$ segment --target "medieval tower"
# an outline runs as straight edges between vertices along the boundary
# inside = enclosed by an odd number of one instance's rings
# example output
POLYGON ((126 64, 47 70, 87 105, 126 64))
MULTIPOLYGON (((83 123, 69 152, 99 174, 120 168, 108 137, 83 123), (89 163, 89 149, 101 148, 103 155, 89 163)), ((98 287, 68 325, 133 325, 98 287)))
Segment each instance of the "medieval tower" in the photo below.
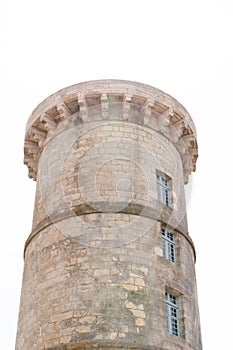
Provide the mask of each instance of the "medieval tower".
POLYGON ((30 177, 37 181, 37 185, 32 230, 25 244, 25 263, 16 344, 16 350, 136 349, 177 350, 202 350, 195 273, 195 248, 188 232, 187 223, 184 185, 188 183, 191 172, 195 170, 197 147, 195 126, 186 109, 176 100, 162 91, 144 84, 119 80, 101 80, 86 82, 68 87, 48 97, 34 110, 27 124, 24 151, 30 177))

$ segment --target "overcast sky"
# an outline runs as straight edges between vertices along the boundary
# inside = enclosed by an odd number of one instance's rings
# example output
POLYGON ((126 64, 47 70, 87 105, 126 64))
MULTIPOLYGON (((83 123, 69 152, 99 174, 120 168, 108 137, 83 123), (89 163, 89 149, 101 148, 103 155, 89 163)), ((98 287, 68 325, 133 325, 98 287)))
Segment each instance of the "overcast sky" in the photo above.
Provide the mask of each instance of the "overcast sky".
POLYGON ((35 183, 27 177, 27 168, 23 164, 23 146, 25 125, 32 110, 47 96, 66 86, 89 80, 111 78, 137 81, 154 86, 168 93, 180 101, 191 114, 197 129, 199 152, 196 172, 192 177, 192 195, 188 207, 189 231, 197 249, 197 262, 196 267, 203 342, 203 350, 228 349, 232 348, 232 276, 233 236, 231 219, 233 194, 232 187, 232 147, 233 91, 232 87, 233 73, 233 6, 231 0, 120 0, 114 1, 108 0, 60 0, 2 0, 0 4, 0 45, 1 147, 1 199, 0 292, 0 349, 9 350, 14 349, 23 266, 23 246, 31 228, 35 188, 35 183))

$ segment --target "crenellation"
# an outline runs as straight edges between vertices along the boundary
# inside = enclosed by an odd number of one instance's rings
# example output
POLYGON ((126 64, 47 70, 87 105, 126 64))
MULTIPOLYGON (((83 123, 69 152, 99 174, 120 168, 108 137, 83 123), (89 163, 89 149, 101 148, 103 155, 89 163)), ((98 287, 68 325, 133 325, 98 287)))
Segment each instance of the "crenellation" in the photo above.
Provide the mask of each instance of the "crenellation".
MULTIPOLYGON (((75 86, 71 87, 73 93, 69 95, 69 88, 67 88, 67 94, 62 97, 64 102, 60 102, 54 106, 48 103, 50 99, 46 99, 45 102, 40 105, 38 111, 47 104, 47 108, 44 113, 49 116, 54 115, 56 120, 60 121, 66 119, 74 113, 80 112, 81 119, 85 122, 90 121, 88 117, 87 110, 89 104, 93 105, 98 105, 99 102, 102 107, 102 119, 109 119, 109 107, 113 101, 119 103, 125 102, 124 103, 122 118, 128 121, 131 108, 131 104, 137 105, 135 104, 143 105, 142 112, 144 116, 144 124, 154 128, 160 128, 160 132, 167 137, 171 137, 171 140, 176 144, 179 138, 184 134, 184 130, 190 129, 192 131, 195 139, 195 128, 190 117, 181 105, 179 106, 177 101, 172 101, 170 96, 167 100, 171 104, 168 106, 163 102, 165 101, 160 102, 161 97, 165 98, 164 94, 158 93, 157 98, 151 99, 152 94, 146 97, 145 92, 147 90, 146 85, 141 97, 139 94, 138 88, 134 92, 131 82, 126 82, 123 84, 125 92, 123 96, 120 92, 121 83, 117 84, 117 80, 116 82, 117 88, 111 88, 109 93, 102 93, 97 89, 94 94, 87 90, 86 96, 84 93, 84 88, 82 88, 81 84, 77 85, 77 92, 75 93, 75 86), (156 113, 152 116, 160 121, 157 122, 151 119, 151 112, 153 109, 156 113), (171 127, 169 124, 169 132, 166 120, 167 119, 171 121, 171 127), (177 136, 172 127, 173 125, 177 131, 177 136), (92 99, 93 102, 87 102, 87 99, 92 99), (182 111, 183 116, 178 114, 182 111), (175 122, 172 121, 175 117, 175 122)), ((46 135, 37 132, 37 136, 33 138, 40 143, 40 147, 43 147, 43 142, 45 141, 46 135)), ((106 88, 105 82, 98 81, 93 83, 95 87, 103 85, 103 89, 106 88)), ((51 95, 51 101, 56 101, 56 95, 51 95)), ((47 127, 54 128, 54 124, 50 123, 47 127)), ((194 167, 196 158, 194 156, 192 163, 194 167)), ((88 86, 91 84, 85 83, 83 84, 88 86)), ((34 114, 33 116, 29 119, 34 119, 34 114)), ((144 85, 140 84, 140 88, 144 85)), ((137 120, 133 120, 134 124, 137 120)), ((33 130, 29 134, 33 134, 33 130)), ((30 130, 29 125, 27 130, 30 130)), ((154 89, 156 93, 158 90, 154 89)), ((35 114, 36 110, 32 113, 35 114)))
POLYGON ((39 152, 39 150, 38 143, 34 141, 25 141, 24 148, 25 154, 37 155, 39 152))
POLYGON ((131 107, 131 103, 130 105, 132 99, 132 95, 126 94, 124 96, 123 116, 123 120, 127 120, 129 119, 129 115, 131 107))
POLYGON ((32 141, 34 141, 38 143, 40 149, 41 148, 43 147, 43 144, 46 138, 47 134, 46 132, 36 127, 31 127, 30 131, 29 132, 29 137, 31 137, 32 141))
POLYGON ((105 93, 101 95, 101 103, 102 119, 104 120, 108 119, 109 115, 109 108, 107 94, 105 93))
POLYGON ((79 100, 79 105, 80 117, 81 119, 84 123, 87 122, 88 118, 87 108, 85 107, 87 107, 86 104, 85 97, 80 97, 79 100))
POLYGON ((48 132, 54 130, 57 126, 57 122, 53 119, 55 118, 51 117, 45 113, 44 113, 40 116, 39 120, 43 123, 44 127, 44 129, 48 132))

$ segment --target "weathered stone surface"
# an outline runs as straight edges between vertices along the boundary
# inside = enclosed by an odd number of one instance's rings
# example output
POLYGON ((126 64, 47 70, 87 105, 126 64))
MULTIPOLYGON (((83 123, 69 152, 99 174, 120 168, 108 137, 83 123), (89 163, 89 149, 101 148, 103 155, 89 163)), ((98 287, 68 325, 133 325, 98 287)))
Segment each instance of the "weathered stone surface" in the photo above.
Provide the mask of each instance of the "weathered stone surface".
POLYGON ((25 161, 29 168, 29 175, 37 180, 37 186, 32 231, 25 245, 25 263, 16 346, 16 350, 43 350, 112 349, 202 350, 195 276, 195 250, 187 228, 186 209, 183 183, 188 181, 188 174, 195 169, 197 150, 195 127, 187 111, 173 98, 158 90, 138 83, 107 80, 74 85, 51 96, 35 109, 27 125, 25 147, 25 161), (179 311, 180 337, 167 333, 165 295, 166 290, 172 292, 179 298, 179 311), (174 234, 176 246, 176 263, 171 263, 162 254, 161 226, 167 226, 174 234), (171 199, 169 207, 159 201, 156 185, 156 172, 165 173, 171 181, 171 199))

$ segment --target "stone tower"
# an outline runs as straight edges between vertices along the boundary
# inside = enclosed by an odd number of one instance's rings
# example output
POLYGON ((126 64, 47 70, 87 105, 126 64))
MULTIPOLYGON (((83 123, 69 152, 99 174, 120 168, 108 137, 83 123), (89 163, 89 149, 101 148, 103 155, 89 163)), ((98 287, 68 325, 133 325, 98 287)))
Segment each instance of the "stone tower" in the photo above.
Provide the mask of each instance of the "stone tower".
POLYGON ((157 89, 140 83, 118 80, 101 80, 87 82, 68 87, 48 97, 34 110, 27 124, 24 150, 30 178, 37 180, 37 185, 32 230, 25 244, 25 262, 16 345, 16 350, 43 350, 116 349, 202 350, 195 273, 195 249, 187 227, 184 185, 188 183, 190 173, 195 170, 197 147, 195 126, 189 114, 177 100, 157 89))

